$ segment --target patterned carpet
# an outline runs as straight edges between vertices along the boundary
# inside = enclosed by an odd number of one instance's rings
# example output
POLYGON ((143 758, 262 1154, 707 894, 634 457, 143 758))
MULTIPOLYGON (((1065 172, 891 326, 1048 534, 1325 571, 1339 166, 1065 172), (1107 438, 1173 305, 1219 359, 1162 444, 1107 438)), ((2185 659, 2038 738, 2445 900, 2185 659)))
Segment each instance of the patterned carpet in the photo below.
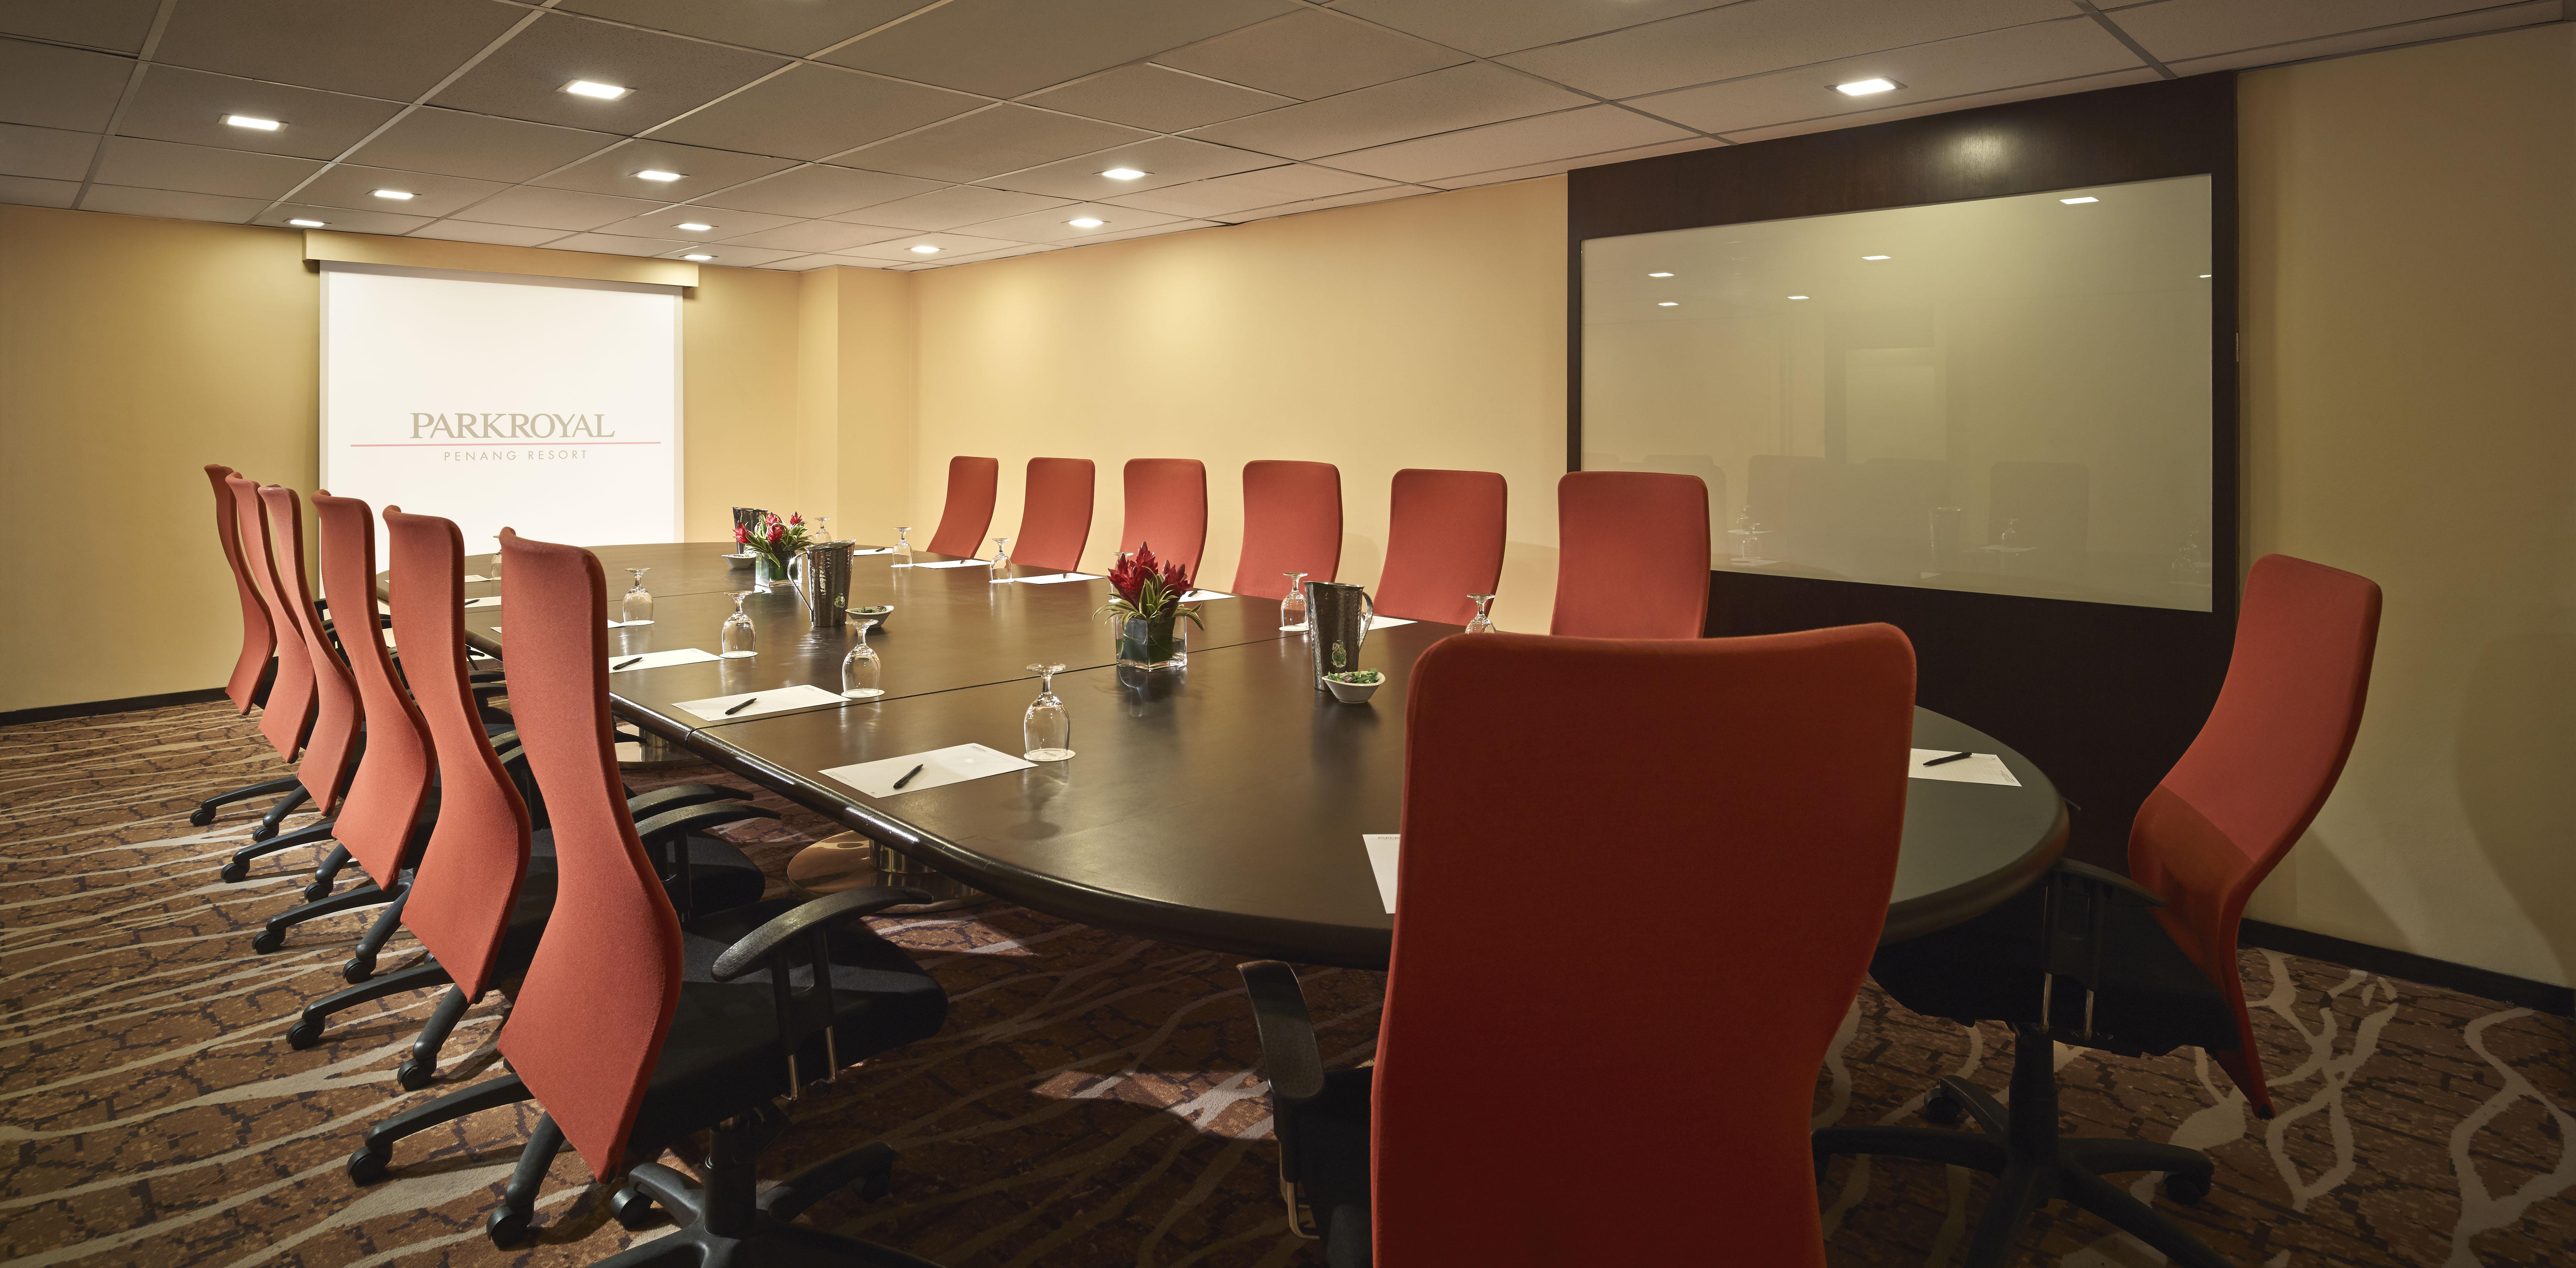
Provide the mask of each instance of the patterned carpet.
MULTIPOLYGON (((479 1234, 534 1111, 494 1111, 401 1145, 391 1181, 358 1190, 340 1170, 363 1126, 404 1102, 390 1080, 428 995, 344 1014, 315 1049, 292 1051, 281 1036, 296 1007, 329 989, 364 914, 307 925, 275 956, 250 955, 247 936, 303 882, 309 850, 275 855, 239 886, 214 876, 253 820, 246 810, 196 830, 184 818, 195 797, 273 774, 274 760, 249 723, 214 705, 0 729, 0 1137, 10 1153, 0 1189, 0 1255, 16 1265, 565 1265, 586 1263, 661 1230, 627 1233, 598 1212, 581 1166, 567 1151, 541 1198, 539 1244, 503 1254, 479 1234)), ((1284 1265, 1316 1262, 1279 1217, 1252 1026, 1228 957, 1122 937, 1003 905, 879 923, 937 974, 956 1000, 946 1032, 860 1068, 791 1108, 796 1124, 768 1156, 776 1170, 880 1137, 903 1152, 894 1197, 871 1206, 842 1196, 807 1217, 959 1268, 1284 1265)), ((2260 1123, 2195 1055, 2135 1061, 2061 1048, 2070 1129, 2168 1139, 2212 1150, 2221 1163, 2216 1193, 2182 1217, 2244 1266, 2576 1264, 2568 1021, 2270 952, 2244 962, 2283 1114, 2260 1123)), ((1858 1003, 1816 1092, 1817 1123, 1909 1122, 1932 1076, 1960 1071, 2000 1089, 2011 1059, 2005 1033, 1913 1017, 1871 990, 1858 1003)), ((1836 1265, 1953 1263, 1986 1193, 1985 1181, 1925 1164, 1837 1162, 1823 1190, 1836 1265)), ((1331 1061, 1353 1063, 1371 1051, 1380 981, 1367 973, 1316 969, 1305 976, 1331 1061)), ((2032 1230, 2023 1261, 2089 1268, 2160 1262, 2086 1215, 2058 1215, 2032 1230)), ((795 811, 737 840, 775 874, 797 846, 832 829, 795 811)), ((1690 1077, 1685 1053, 1594 1108, 1606 1126, 1651 1098, 1651 1080, 1690 1077)), ((491 1034, 498 1011, 484 1004, 448 1049, 461 1054, 491 1034)), ((1614 929, 1616 910, 1566 913, 1614 929)), ((399 938, 383 963, 396 966, 416 948, 399 938)))

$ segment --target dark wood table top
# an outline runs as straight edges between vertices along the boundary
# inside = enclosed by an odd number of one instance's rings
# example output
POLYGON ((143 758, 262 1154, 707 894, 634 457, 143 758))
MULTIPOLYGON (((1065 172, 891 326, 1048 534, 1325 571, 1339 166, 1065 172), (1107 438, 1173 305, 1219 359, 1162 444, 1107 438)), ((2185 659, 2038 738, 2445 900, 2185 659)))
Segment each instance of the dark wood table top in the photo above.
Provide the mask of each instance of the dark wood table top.
MULTIPOLYGON (((1399 828, 1405 687, 1415 657, 1459 627, 1417 622, 1370 634, 1358 660, 1389 677, 1368 705, 1343 705, 1312 688, 1303 637, 1278 633, 1276 601, 1240 598, 1205 603, 1185 670, 1150 673, 1116 667, 1109 628, 1092 614, 1110 591, 1103 580, 1044 586, 994 585, 984 568, 891 570, 886 555, 859 558, 851 602, 893 602, 888 628, 871 639, 884 659, 884 698, 711 724, 669 707, 672 702, 808 682, 837 692, 849 631, 811 631, 795 596, 781 591, 745 601, 761 638, 758 658, 615 673, 611 693, 622 716, 990 893, 1063 917, 1128 933, 1238 954, 1382 969, 1392 934, 1360 836, 1399 828), (1038 661, 1068 665, 1055 684, 1072 717, 1074 759, 1019 772, 874 799, 821 773, 827 769, 975 741, 1017 755, 1038 661)), ((2053 784, 2021 754, 1959 721, 1917 709, 1916 746, 1998 753, 2021 787, 1912 779, 1902 853, 1884 941, 1902 941, 1981 913, 2026 887, 2062 853, 2068 823, 2053 784)), ((657 592, 655 626, 610 632, 611 649, 716 648, 719 624, 733 606, 723 592, 657 592)), ((723 553, 714 545, 599 548, 610 577, 650 556, 697 576, 688 552, 723 553)), ((474 641, 496 651, 507 614, 487 608, 470 613, 474 641)), ((1605 879, 1595 900, 1616 902, 1617 877, 1605 879)))

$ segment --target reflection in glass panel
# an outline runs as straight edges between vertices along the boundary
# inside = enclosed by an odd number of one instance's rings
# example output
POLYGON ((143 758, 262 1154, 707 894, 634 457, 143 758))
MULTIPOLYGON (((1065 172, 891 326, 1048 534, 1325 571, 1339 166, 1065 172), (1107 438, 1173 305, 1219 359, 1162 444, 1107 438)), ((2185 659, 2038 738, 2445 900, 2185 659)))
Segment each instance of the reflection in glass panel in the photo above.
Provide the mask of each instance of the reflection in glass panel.
POLYGON ((1709 485, 1716 568, 2207 611, 2210 607, 2211 439, 2210 180, 2197 176, 1996 199, 1588 240, 1584 245, 1583 467, 1696 474, 1709 485))

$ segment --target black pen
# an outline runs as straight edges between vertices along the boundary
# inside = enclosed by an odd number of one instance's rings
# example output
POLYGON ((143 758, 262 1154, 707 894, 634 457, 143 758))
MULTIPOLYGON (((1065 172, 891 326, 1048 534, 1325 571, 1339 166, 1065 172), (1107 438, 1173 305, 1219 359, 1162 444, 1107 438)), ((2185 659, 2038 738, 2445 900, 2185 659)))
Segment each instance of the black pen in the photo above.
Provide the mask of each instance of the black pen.
POLYGON ((732 716, 756 702, 757 696, 746 699, 723 711, 723 716, 732 716))
POLYGON ((612 671, 621 670, 639 662, 646 657, 640 655, 612 665, 612 671))
POLYGON ((916 766, 903 777, 894 782, 893 789, 900 790, 925 769, 926 764, 921 764, 916 766))
POLYGON ((1925 767, 1936 766, 1969 758, 1976 755, 1972 752, 1962 751, 1927 760, 1921 764, 1925 767))

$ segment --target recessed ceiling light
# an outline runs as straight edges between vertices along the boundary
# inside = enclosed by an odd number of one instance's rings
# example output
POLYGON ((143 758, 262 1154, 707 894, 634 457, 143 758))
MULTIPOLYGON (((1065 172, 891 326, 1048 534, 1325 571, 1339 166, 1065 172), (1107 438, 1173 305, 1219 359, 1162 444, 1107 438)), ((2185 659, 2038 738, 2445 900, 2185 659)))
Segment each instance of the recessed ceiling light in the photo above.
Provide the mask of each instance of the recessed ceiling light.
POLYGON ((696 232, 710 231, 714 226, 708 224, 696 222, 683 222, 674 226, 677 230, 696 232))
POLYGON ((1069 226, 1086 229, 1100 227, 1106 222, 1096 217, 1084 216, 1075 218, 1066 222, 1069 226))
POLYGON ((223 121, 231 126, 262 131, 277 131, 282 124, 276 120, 235 114, 227 114, 223 121))
POLYGON ((328 223, 317 220, 301 218, 292 218, 287 223, 293 226, 310 228, 323 227, 328 223))
POLYGON ((1893 258, 1890 256, 1882 254, 1880 255, 1866 255, 1861 258, 1866 261, 1883 261, 1893 258))
POLYGON ((1668 278, 1676 275, 1671 272, 1650 272, 1647 276, 1651 278, 1668 278))
POLYGON ((1807 300, 1811 296, 1803 295, 1791 295, 1786 297, 1788 300, 1807 300))
POLYGON ((942 249, 938 246, 925 244, 909 247, 910 252, 924 255, 937 253, 942 249))
POLYGON ((372 191, 373 196, 380 198, 397 201, 405 201, 413 199, 416 195, 412 192, 385 188, 380 188, 372 191))
POLYGON ((1656 306, 1666 306, 1664 307, 1678 306, 1678 301, 1660 301, 1656 306))
POLYGON ((714 259, 713 255, 702 253, 693 253, 682 256, 683 260, 702 262, 714 259))
POLYGON ((672 172, 650 169, 633 173, 638 178, 658 182, 669 182, 678 180, 683 178, 683 174, 672 172))
POLYGON ((613 100, 621 98, 631 90, 626 87, 584 80, 575 80, 564 85, 560 91, 605 100, 613 100))
POLYGON ((1125 181, 1138 179, 1149 174, 1137 169, 1122 167, 1103 170, 1100 175, 1111 179, 1125 181))
POLYGON ((2077 197, 2063 198, 2059 200, 2062 204, 2072 205, 2096 203, 2098 198, 2091 196, 2081 196, 2077 197))
POLYGON ((1866 79, 1833 85, 1835 91, 1854 97, 1881 93, 1893 90, 1902 86, 1884 78, 1874 77, 1866 79))

